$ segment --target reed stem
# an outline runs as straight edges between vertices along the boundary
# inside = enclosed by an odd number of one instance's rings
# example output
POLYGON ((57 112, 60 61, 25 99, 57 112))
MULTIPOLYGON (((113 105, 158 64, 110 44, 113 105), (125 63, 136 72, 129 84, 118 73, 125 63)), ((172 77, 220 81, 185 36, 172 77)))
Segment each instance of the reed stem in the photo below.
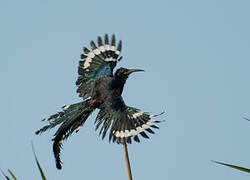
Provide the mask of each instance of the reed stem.
POLYGON ((129 159, 127 147, 127 145, 125 142, 123 145, 125 155, 126 167, 128 176, 128 180, 132 180, 132 176, 130 164, 129 159))

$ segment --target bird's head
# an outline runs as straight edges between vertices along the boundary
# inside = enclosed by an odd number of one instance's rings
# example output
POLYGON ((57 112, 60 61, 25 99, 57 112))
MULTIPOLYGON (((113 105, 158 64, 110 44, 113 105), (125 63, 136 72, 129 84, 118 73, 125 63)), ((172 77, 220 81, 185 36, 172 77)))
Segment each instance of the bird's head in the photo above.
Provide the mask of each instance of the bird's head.
POLYGON ((120 68, 116 71, 115 76, 117 78, 126 80, 129 76, 131 73, 136 72, 141 72, 145 70, 137 69, 132 69, 120 68))

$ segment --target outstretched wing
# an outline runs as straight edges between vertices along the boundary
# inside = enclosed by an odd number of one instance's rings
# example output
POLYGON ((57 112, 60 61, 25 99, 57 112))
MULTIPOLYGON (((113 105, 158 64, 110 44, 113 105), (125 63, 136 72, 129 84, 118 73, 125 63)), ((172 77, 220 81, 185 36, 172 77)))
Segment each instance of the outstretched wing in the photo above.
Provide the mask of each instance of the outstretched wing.
POLYGON ((117 61, 120 61, 122 57, 119 58, 119 57, 121 50, 122 44, 121 39, 119 42, 117 47, 116 48, 115 35, 112 35, 111 42, 109 42, 109 39, 107 34, 105 34, 104 39, 104 44, 101 37, 99 35, 98 40, 98 48, 96 45, 92 40, 90 44, 91 45, 92 51, 88 50, 85 46, 83 49, 85 54, 82 54, 80 58, 84 60, 79 62, 78 71, 79 76, 76 82, 77 87, 77 93, 79 93, 79 96, 85 99, 91 96, 92 96, 93 89, 95 81, 100 78, 104 76, 113 76, 113 70, 115 67, 117 63, 117 61))
POLYGON ((155 133, 151 128, 159 129, 160 128, 154 124, 157 123, 161 123, 153 118, 159 115, 151 115, 136 108, 126 106, 124 102, 121 97, 112 102, 111 104, 101 107, 95 122, 96 124, 96 130, 100 128, 99 134, 104 138, 109 130, 109 141, 120 143, 126 143, 124 142, 131 143, 132 141, 132 136, 135 142, 140 142, 138 135, 140 135, 145 138, 149 138, 146 132, 153 134, 155 133))

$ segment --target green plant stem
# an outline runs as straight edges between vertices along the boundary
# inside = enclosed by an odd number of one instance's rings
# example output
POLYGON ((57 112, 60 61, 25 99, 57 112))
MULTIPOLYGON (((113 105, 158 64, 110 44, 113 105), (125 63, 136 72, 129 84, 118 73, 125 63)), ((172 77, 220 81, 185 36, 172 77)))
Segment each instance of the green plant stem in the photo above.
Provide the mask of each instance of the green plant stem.
POLYGON ((125 155, 126 167, 128 176, 128 180, 132 180, 132 176, 130 164, 129 159, 127 147, 127 145, 125 142, 123 145, 125 155))

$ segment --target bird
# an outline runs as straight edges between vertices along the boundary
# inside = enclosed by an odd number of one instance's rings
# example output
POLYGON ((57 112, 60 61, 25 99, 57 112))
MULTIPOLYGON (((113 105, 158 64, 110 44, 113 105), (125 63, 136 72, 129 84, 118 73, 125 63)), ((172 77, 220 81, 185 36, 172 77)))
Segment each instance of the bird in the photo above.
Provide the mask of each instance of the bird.
POLYGON ((116 45, 116 38, 114 34, 111 35, 111 40, 108 34, 104 34, 104 38, 98 36, 97 41, 98 47, 94 41, 90 41, 91 50, 83 46, 83 51, 78 67, 78 77, 76 82, 77 92, 83 100, 77 103, 63 106, 61 111, 43 119, 47 124, 34 133, 38 135, 48 130, 60 125, 53 137, 53 151, 57 170, 58 169, 62 169, 62 162, 60 156, 63 141, 67 139, 73 132, 78 132, 95 109, 99 110, 99 111, 95 120, 95 130, 99 130, 99 135, 103 140, 108 133, 109 142, 112 142, 120 144, 136 142, 140 142, 139 134, 144 138, 149 138, 148 133, 154 134, 155 132, 151 129, 160 129, 156 124, 162 122, 153 118, 159 115, 151 115, 147 112, 143 112, 139 109, 126 105, 122 97, 122 94, 126 81, 131 74, 137 72, 145 72, 141 69, 129 69, 121 67, 114 73, 114 69, 119 61, 123 58, 120 54, 122 49, 122 43, 121 39, 116 45))

